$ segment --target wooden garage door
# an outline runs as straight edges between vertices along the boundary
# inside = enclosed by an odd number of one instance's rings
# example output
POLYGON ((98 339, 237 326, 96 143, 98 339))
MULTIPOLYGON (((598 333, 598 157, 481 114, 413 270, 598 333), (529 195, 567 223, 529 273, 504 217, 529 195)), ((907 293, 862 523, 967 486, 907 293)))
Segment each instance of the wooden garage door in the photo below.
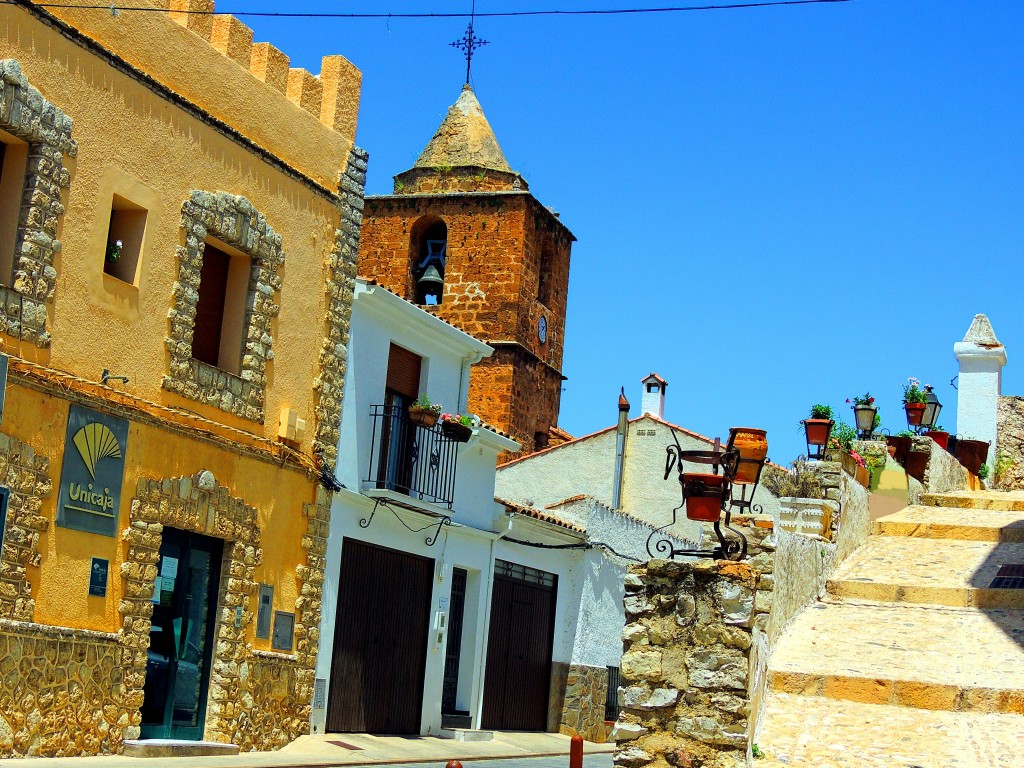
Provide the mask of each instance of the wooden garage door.
POLYGON ((535 571, 542 576, 537 582, 495 573, 488 644, 482 728, 530 731, 546 731, 547 721, 555 609, 556 583, 554 576, 535 571))
POLYGON ((328 731, 391 734, 419 734, 434 566, 433 560, 345 538, 343 545, 327 722, 328 731))

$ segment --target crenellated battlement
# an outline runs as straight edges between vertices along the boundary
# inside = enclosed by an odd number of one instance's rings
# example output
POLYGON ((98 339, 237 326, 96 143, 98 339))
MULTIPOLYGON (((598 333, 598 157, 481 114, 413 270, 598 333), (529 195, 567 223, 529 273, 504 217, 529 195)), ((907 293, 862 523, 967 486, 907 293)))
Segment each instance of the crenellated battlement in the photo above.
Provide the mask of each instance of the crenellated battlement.
POLYGON ((339 168, 344 166, 356 134, 362 73, 342 55, 324 56, 319 75, 290 66, 289 56, 268 42, 254 42, 254 31, 235 16, 215 14, 214 0, 118 0, 119 14, 96 8, 94 0, 65 0, 66 5, 47 7, 47 11, 69 23, 104 46, 323 185, 336 188, 339 168), (167 13, 131 11, 131 7, 167 9, 167 13), (294 112, 289 103, 308 115, 294 112))

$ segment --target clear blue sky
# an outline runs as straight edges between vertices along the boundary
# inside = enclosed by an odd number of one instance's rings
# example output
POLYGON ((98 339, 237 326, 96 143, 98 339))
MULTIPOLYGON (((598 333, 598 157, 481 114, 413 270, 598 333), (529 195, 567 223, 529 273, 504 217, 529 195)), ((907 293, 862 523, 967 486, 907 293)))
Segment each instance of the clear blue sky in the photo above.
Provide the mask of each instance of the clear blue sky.
MULTIPOLYGON (((943 426, 955 429, 957 365, 951 350, 977 312, 987 312, 1010 357, 1003 392, 1024 395, 1024 151, 1024 4, 1018 0, 856 0, 848 3, 639 16, 481 19, 476 31, 491 42, 474 60, 474 88, 507 156, 542 202, 557 209, 579 240, 573 251, 561 426, 578 435, 613 424, 620 384, 638 410, 641 378, 653 369, 669 380, 667 418, 704 434, 726 436, 731 424, 767 428, 772 459, 786 463, 805 449, 797 423, 815 401, 845 408, 845 398, 870 390, 878 399, 884 424, 895 432, 904 428, 900 385, 911 375, 933 384, 944 405, 943 426)), ((369 193, 391 192, 391 176, 411 166, 462 87, 465 60, 447 44, 464 33, 464 20, 293 21, 247 18, 258 39, 272 42, 315 73, 322 55, 341 52, 365 73, 358 142, 371 153, 369 193)), ((286 9, 368 12, 467 11, 470 1, 349 3, 297 0, 286 9)), ((478 0, 477 11, 642 7, 628 0, 478 0)), ((280 1, 218 0, 218 10, 280 10, 280 1)))

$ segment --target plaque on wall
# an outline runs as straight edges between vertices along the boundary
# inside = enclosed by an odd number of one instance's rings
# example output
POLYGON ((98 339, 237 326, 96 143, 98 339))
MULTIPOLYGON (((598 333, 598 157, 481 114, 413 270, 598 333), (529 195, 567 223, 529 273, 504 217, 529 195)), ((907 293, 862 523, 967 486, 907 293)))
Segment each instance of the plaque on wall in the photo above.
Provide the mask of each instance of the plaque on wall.
POLYGON ((65 439, 56 522, 60 526, 112 537, 117 535, 120 498, 123 479, 128 431, 128 421, 72 404, 70 409, 65 439))

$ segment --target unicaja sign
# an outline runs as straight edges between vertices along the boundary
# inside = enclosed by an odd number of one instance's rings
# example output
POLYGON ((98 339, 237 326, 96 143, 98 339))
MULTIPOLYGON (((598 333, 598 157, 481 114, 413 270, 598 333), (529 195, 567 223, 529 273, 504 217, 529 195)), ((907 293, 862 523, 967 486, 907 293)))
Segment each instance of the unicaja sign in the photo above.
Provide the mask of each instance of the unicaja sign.
POLYGON ((69 414, 61 476, 57 523, 61 526, 111 536, 116 536, 119 501, 124 470, 124 459, 127 440, 128 424, 126 420, 93 411, 73 404, 69 414))

